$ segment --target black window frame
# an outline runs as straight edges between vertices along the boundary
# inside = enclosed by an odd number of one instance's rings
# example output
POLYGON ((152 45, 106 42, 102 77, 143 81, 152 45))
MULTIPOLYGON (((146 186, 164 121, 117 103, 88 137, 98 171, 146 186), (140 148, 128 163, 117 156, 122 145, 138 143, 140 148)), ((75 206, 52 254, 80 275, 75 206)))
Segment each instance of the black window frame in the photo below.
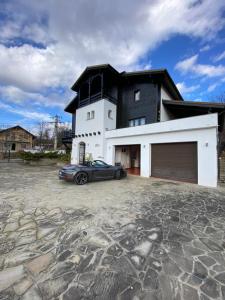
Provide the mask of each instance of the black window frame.
POLYGON ((146 117, 144 116, 142 117, 131 119, 128 121, 128 125, 129 127, 133 127, 146 125, 146 117), (130 123, 132 120, 134 123, 135 124, 135 121, 138 121, 138 125, 135 125, 131 126, 130 123), (144 124, 141 124, 141 120, 144 119, 145 120, 144 124))

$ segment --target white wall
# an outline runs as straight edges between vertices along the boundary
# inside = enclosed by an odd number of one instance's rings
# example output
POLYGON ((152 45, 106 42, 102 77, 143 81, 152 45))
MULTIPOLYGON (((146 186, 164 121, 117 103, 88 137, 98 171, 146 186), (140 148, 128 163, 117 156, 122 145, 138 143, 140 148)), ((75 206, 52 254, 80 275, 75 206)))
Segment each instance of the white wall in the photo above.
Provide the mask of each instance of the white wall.
POLYGON ((84 137, 78 137, 73 139, 72 152, 71 159, 71 163, 77 164, 79 161, 79 143, 83 141, 86 145, 86 157, 90 157, 92 159, 105 159, 105 130, 111 130, 116 128, 116 105, 112 103, 105 99, 101 100, 84 107, 77 109, 76 114, 76 136, 84 134, 84 137), (95 118, 88 120, 87 117, 87 112, 95 111, 95 118), (108 110, 112 110, 112 119, 108 119, 108 110), (88 134, 92 132, 92 137, 88 134), (100 135, 97 133, 100 132, 100 135), (96 135, 93 134, 96 133, 96 135))
POLYGON ((160 108, 160 120, 161 122, 170 120, 172 119, 172 115, 170 111, 168 111, 168 110, 164 105, 162 101, 163 100, 173 100, 166 90, 162 87, 161 86, 161 91, 160 108))
POLYGON ((109 163, 114 164, 115 154, 114 156, 115 149, 115 145, 122 145, 141 144, 141 176, 147 177, 151 175, 151 144, 158 143, 187 142, 197 142, 198 148, 198 184, 201 185, 215 187, 217 186, 217 133, 218 117, 216 113, 208 115, 193 117, 146 125, 129 128, 125 128, 106 132, 107 146, 107 152, 106 161, 109 163))

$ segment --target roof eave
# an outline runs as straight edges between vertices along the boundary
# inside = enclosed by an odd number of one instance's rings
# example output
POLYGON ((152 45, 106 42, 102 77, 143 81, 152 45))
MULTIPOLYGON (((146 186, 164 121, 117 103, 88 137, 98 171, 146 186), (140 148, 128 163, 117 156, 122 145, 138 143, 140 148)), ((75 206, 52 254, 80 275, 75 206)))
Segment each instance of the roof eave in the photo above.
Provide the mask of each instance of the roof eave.
POLYGON ((201 102, 189 101, 185 101, 179 102, 175 100, 164 100, 163 98, 163 103, 167 105, 181 106, 198 107, 207 108, 211 108, 224 109, 225 111, 225 104, 214 102, 201 102))

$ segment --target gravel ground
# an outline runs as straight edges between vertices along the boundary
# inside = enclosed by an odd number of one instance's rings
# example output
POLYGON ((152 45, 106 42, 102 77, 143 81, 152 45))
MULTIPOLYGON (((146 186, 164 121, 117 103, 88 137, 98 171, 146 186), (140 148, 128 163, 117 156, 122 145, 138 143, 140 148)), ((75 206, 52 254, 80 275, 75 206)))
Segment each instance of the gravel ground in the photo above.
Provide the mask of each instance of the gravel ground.
POLYGON ((188 184, 130 176, 125 179, 91 183, 84 186, 79 186, 58 180, 56 167, 33 167, 17 163, 0 163, 0 299, 61 299, 65 300, 88 299, 132 299, 136 300, 169 299, 225 299, 225 239, 224 235, 225 219, 225 188, 210 189, 188 184))

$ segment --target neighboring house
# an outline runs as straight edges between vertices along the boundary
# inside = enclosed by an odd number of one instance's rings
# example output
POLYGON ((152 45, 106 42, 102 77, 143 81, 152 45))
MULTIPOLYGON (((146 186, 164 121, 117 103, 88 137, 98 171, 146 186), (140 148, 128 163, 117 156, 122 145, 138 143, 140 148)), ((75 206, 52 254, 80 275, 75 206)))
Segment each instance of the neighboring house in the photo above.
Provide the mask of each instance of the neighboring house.
POLYGON ((111 164, 121 164, 131 172, 147 177, 151 176, 196 183, 207 186, 217 186, 218 170, 218 156, 222 152, 224 123, 224 115, 225 105, 216 103, 184 101, 175 84, 166 69, 132 72, 124 72, 120 73, 108 64, 87 67, 74 84, 71 89, 77 93, 64 111, 71 113, 74 135, 72 147, 72 163, 81 163, 86 159, 101 159, 111 164))
POLYGON ((15 152, 21 151, 27 149, 32 149, 33 143, 35 136, 20 126, 16 126, 1 130, 0 131, 0 152, 4 152, 8 151, 15 152))

